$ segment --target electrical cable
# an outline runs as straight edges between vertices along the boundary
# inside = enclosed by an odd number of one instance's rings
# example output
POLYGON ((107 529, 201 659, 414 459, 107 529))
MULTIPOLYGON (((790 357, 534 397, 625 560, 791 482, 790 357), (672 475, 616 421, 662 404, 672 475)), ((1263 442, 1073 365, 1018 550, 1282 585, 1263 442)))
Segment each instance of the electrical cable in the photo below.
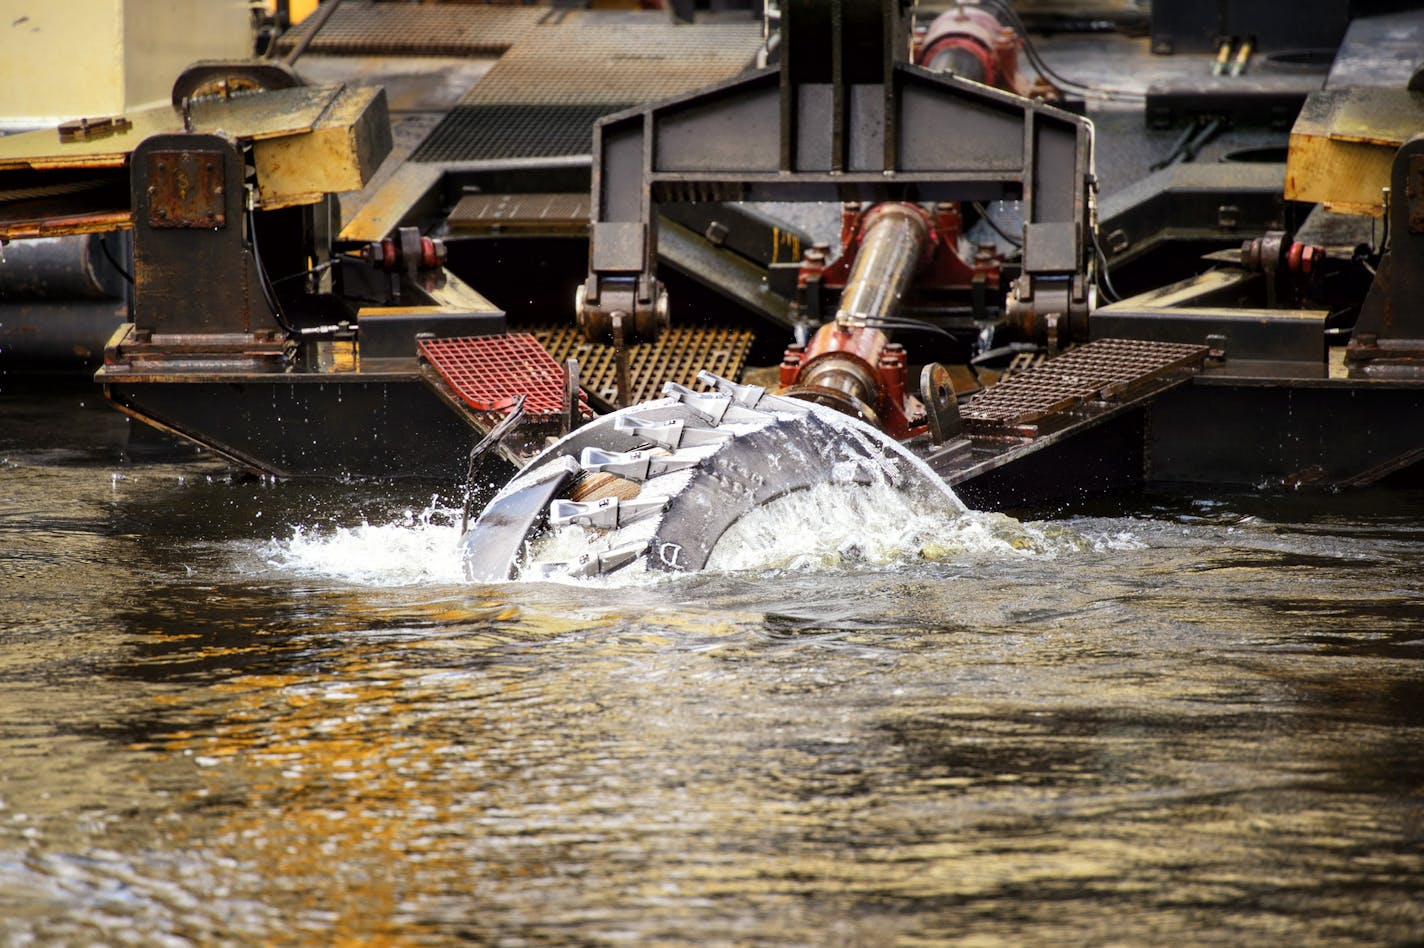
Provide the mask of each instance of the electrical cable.
MULTIPOLYGON (((264 298, 278 326, 290 336, 299 338, 326 335, 340 332, 349 327, 338 324, 332 324, 298 328, 289 321, 281 307, 274 288, 262 259, 256 233, 255 212, 250 202, 246 211, 249 239, 264 298)), ((294 274, 300 276, 306 274, 294 274)))
POLYGON ((134 279, 131 273, 126 270, 118 261, 107 245, 108 234, 102 234, 99 239, 99 243, 102 252, 109 263, 130 285, 134 285, 134 279))
POLYGON ((1006 345, 987 350, 969 359, 971 365, 980 365, 1007 356, 1011 356, 1026 352, 1040 352, 1045 351, 1045 347, 1032 343, 1011 343, 1006 345))
POLYGON ((993 220, 982 203, 977 201, 970 204, 973 208, 994 232, 1017 249, 1022 249, 1022 241, 1012 236, 993 220))
POLYGON ((323 272, 328 269, 339 263, 344 262, 344 258, 340 256, 335 256, 326 262, 297 273, 290 274, 271 281, 273 286, 290 280, 313 275, 323 272))
POLYGON ((290 336, 300 336, 301 332, 289 323, 276 297, 274 288, 262 259, 258 242, 254 208, 249 200, 246 214, 248 225, 248 235, 263 295, 279 327, 290 336))
POLYGON ((934 332, 952 340, 957 339, 954 335, 944 328, 933 324, 907 318, 883 317, 868 317, 859 321, 868 328, 886 330, 896 330, 910 332, 919 331, 934 332))
POLYGON ((1096 229, 1090 230, 1093 247, 1100 265, 1099 274, 1099 288, 1106 291, 1109 302, 1118 302, 1123 298, 1112 284, 1107 257, 1100 244, 1096 229))
POLYGON ((981 0, 981 2, 998 10, 1004 18, 1017 32, 1023 43, 1023 47, 1030 61, 1042 76, 1061 87, 1060 92, 1065 89, 1083 94, 1124 101, 1142 101, 1146 96, 1142 93, 1098 87, 1072 80, 1058 73, 1049 66, 1031 39, 1027 28, 1017 14, 1005 0, 981 0))

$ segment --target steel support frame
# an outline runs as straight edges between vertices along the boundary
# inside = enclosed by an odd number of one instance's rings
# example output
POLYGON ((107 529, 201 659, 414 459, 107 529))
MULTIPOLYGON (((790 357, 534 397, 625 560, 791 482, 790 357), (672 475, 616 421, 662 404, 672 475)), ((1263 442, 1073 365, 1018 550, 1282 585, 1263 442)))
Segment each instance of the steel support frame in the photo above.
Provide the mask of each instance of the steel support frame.
POLYGON ((605 117, 595 126, 589 266, 581 314, 607 319, 615 312, 636 317, 655 310, 661 293, 656 274, 658 205, 677 202, 795 201, 807 202, 958 201, 1022 200, 1023 209, 1023 274, 1013 291, 1019 308, 1077 318, 1086 316, 1093 208, 1092 127, 1085 119, 1030 100, 920 68, 905 61, 903 3, 860 0, 797 0, 783 4, 783 62, 780 66, 690 94, 605 117))
POLYGON ((1424 135, 1417 135, 1400 146, 1392 165, 1389 216, 1389 247, 1380 263, 1353 332, 1346 358, 1352 374, 1362 376, 1424 378, 1424 135))

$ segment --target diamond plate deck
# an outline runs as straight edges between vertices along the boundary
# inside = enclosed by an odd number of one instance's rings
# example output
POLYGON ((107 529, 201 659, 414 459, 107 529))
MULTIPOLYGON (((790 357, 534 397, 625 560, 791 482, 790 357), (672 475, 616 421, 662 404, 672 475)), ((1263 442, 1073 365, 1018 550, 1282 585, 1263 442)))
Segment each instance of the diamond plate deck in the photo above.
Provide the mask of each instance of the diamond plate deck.
POLYGON ((416 162, 463 161, 590 154, 593 124, 597 118, 642 103, 677 95, 734 77, 750 65, 762 40, 757 23, 673 25, 656 13, 609 22, 587 15, 573 15, 533 28, 492 67, 415 153, 416 162))
MULTIPOLYGON (((705 369, 725 378, 739 379, 755 336, 749 329, 674 327, 663 332, 657 342, 629 348, 629 377, 632 401, 636 402, 659 397, 664 382, 673 381, 690 387, 703 388, 696 378, 698 371, 705 369)), ((589 344, 575 325, 530 329, 560 365, 569 357, 579 360, 581 383, 584 389, 610 405, 616 402, 616 366, 613 347, 589 344)))
MULTIPOLYGON (((526 7, 376 3, 371 0, 346 0, 317 34, 307 53, 333 55, 450 56, 499 55, 552 13, 547 7, 526 7)), ((313 22, 310 18, 284 34, 277 42, 278 53, 286 55, 309 33, 313 22)))
POLYGON ((1035 367, 1009 377, 969 400, 961 409, 961 417, 969 434, 993 436, 1033 436, 1025 427, 1092 401, 1108 401, 1179 370, 1199 365, 1209 352, 1205 346, 1105 338, 1079 347, 1035 367))

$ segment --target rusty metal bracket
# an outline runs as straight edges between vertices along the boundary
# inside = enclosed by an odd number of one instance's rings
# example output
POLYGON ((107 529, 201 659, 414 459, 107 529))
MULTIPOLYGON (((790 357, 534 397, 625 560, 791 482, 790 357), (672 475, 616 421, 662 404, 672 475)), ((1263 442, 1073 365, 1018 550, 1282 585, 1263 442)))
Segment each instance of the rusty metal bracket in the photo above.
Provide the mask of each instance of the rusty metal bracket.
POLYGON ((107 116, 94 118, 81 118, 62 123, 58 127, 58 134, 60 142, 90 141, 132 128, 132 122, 124 116, 107 116))
POLYGON ((926 410, 927 429, 933 444, 938 446, 959 435, 963 426, 959 412, 957 399, 950 373, 940 363, 928 363, 922 370, 920 380, 920 396, 926 410))
POLYGON ((1400 147, 1393 162, 1389 205, 1390 243, 1376 271, 1374 281, 1366 296, 1347 351, 1347 363, 1353 376, 1380 375, 1417 378, 1424 375, 1424 135, 1413 136, 1400 147))
POLYGON ((1408 156, 1408 167, 1405 175, 1408 229, 1411 234, 1424 233, 1424 154, 1415 153, 1408 156))
POLYGON ((257 334, 281 328, 261 291, 261 277, 242 225, 244 158, 235 141, 223 135, 168 133, 147 137, 133 151, 130 163, 134 252, 134 324, 157 335, 203 333, 257 334))
POLYGON ((155 150, 144 156, 147 164, 148 225, 155 228, 185 228, 218 229, 226 226, 224 187, 225 171, 221 153, 211 151, 155 150))

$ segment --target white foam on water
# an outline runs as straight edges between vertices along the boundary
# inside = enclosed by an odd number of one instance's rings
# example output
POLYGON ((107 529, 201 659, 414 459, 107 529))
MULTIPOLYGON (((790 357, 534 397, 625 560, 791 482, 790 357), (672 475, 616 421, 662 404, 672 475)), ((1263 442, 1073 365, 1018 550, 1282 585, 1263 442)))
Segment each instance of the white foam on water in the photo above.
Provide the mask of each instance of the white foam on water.
MULTIPOLYGON (((871 483, 826 483, 779 498, 742 518, 725 533, 714 548, 706 569, 719 572, 820 570, 894 568, 916 562, 1041 557, 1139 547, 1135 537, 1082 535, 1062 525, 1024 523, 1005 515, 967 510, 957 498, 906 493, 881 480, 871 483)), ((608 540, 594 531, 570 525, 536 542, 522 575, 535 578, 541 564, 567 562, 608 549, 608 540)), ((546 577, 553 581, 618 586, 651 582, 670 574, 647 570, 642 561, 602 578, 546 577)), ((624 531, 618 542, 627 543, 634 538, 624 531)))
POLYGON ((824 484, 783 497, 749 514, 731 527, 714 548, 708 568, 726 571, 889 566, 915 559, 936 560, 982 555, 1019 557, 1056 554, 1061 545, 1041 529, 1006 516, 968 511, 957 501, 939 503, 938 498, 914 497, 881 481, 869 484, 824 484))
POLYGON ((433 507, 420 511, 408 510, 386 523, 363 522, 356 526, 314 527, 296 526, 287 538, 274 538, 259 547, 258 553, 270 567, 292 574, 335 579, 362 586, 408 586, 465 582, 459 550, 460 511, 433 507))
MULTIPOLYGON (((1005 515, 966 510, 956 498, 907 494, 882 481, 871 483, 826 483, 785 496, 754 511, 732 526, 714 548, 707 570, 721 572, 896 568, 917 562, 1043 557, 1143 547, 1139 538, 1120 532, 1110 535, 1076 531, 1064 525, 1024 523, 1005 515)), ((465 583, 460 547, 459 511, 432 506, 422 511, 408 510, 384 523, 363 522, 353 526, 296 526, 286 538, 274 538, 258 546, 256 553, 270 568, 292 575, 331 579, 363 586, 409 586, 465 583)), ((670 574, 646 569, 643 559, 604 577, 578 577, 541 573, 542 564, 567 563, 608 549, 609 540, 595 531, 568 525, 535 542, 521 573, 521 580, 604 586, 644 585, 668 579, 670 574)), ((656 529, 651 521, 645 529, 624 531, 618 541, 627 544, 656 529)))

